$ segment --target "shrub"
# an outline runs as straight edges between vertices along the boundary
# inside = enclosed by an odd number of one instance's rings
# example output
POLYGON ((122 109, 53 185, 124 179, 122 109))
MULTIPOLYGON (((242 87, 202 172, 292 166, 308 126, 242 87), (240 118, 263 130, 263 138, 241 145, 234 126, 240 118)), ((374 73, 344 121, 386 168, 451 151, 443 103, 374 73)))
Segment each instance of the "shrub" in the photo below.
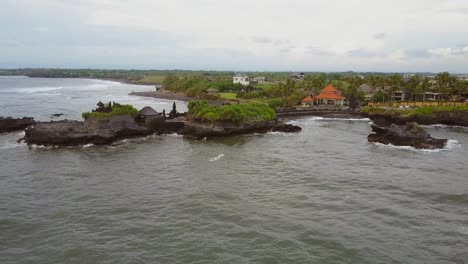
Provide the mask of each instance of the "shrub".
POLYGON ((105 118, 113 116, 124 115, 129 115, 134 117, 138 115, 138 110, 131 105, 122 105, 114 102, 112 106, 112 112, 104 113, 106 112, 86 112, 82 113, 82 118, 87 119, 91 117, 96 118, 105 118))
POLYGON ((277 117, 275 111, 266 104, 258 103, 239 104, 219 106, 211 106, 205 101, 191 101, 188 106, 189 112, 188 111, 189 117, 203 121, 222 121, 240 123, 238 122, 267 121, 272 120, 277 117))

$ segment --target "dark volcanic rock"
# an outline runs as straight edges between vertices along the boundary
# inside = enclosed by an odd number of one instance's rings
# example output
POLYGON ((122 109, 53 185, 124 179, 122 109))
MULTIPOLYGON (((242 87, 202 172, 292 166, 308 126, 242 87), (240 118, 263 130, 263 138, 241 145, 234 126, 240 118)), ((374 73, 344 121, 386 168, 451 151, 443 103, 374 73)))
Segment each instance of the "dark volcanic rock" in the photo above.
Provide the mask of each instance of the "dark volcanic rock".
POLYGON ((369 114, 369 118, 375 122, 375 120, 385 120, 390 123, 394 123, 396 124, 403 125, 409 122, 415 122, 421 125, 443 124, 447 125, 460 126, 468 126, 468 111, 448 111, 444 112, 435 112, 431 114, 423 115, 411 115, 407 116, 403 115, 394 115, 386 113, 373 113, 369 114))
POLYGON ((371 126, 374 133, 368 136, 368 142, 377 142, 385 144, 391 144, 397 146, 410 146, 419 149, 431 149, 444 148, 447 142, 447 139, 436 139, 431 137, 424 129, 420 127, 415 123, 409 123, 405 125, 387 124, 383 124, 382 122, 379 124, 375 124, 371 126))
POLYGON ((265 122, 261 122, 247 123, 237 125, 237 124, 228 123, 214 124, 190 121, 185 123, 183 134, 184 134, 184 138, 193 139, 200 139, 212 137, 220 137, 234 135, 254 133, 266 133, 270 131, 291 132, 298 132, 302 130, 300 127, 282 123, 278 123, 274 121, 265 122))
POLYGON ((6 118, 0 117, 0 133, 6 132, 10 132, 24 129, 27 127, 36 123, 33 118, 29 117, 25 117, 16 119, 9 117, 6 118))
POLYGON ((44 123, 39 123, 33 126, 28 127, 25 131, 24 141, 28 144, 45 145, 49 146, 52 145, 66 146, 75 145, 94 144, 98 145, 103 144, 108 144, 119 139, 150 135, 152 131, 144 127, 139 126, 131 116, 115 116, 108 118, 90 118, 84 122, 76 121, 55 121, 44 123))
POLYGON ((303 129, 301 127, 289 124, 283 124, 273 127, 272 130, 274 132, 283 132, 290 133, 299 132, 303 129))

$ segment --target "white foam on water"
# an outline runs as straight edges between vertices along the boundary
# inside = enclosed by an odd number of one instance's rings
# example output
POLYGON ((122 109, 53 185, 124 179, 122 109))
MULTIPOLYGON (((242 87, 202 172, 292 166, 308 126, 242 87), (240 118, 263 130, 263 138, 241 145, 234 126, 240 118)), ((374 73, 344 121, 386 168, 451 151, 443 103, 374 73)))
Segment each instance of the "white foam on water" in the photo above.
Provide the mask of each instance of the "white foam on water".
POLYGON ((63 86, 57 86, 53 87, 28 87, 16 88, 0 90, 0 92, 4 92, 23 93, 28 94, 39 93, 57 90, 63 89, 63 86))
POLYGON ((368 118, 322 118, 319 120, 330 121, 370 121, 370 119, 368 118))
POLYGON ((460 233, 461 233, 465 235, 468 235, 468 227, 462 227, 459 229, 460 233))
POLYGON ((447 143, 444 148, 440 149, 418 149, 411 146, 396 146, 391 144, 385 145, 387 144, 377 143, 372 143, 378 146, 384 148, 391 149, 402 150, 418 152, 425 153, 437 153, 445 151, 450 151, 456 148, 461 147, 458 141, 456 140, 448 140, 447 143))
POLYGON ((219 154, 219 155, 209 160, 211 162, 217 161, 218 160, 222 158, 223 156, 224 158, 224 154, 219 154))
POLYGON ((266 133, 269 135, 282 136, 288 137, 295 136, 296 136, 297 133, 281 132, 277 131, 273 132, 271 131, 266 133))
POLYGON ((163 136, 170 137, 181 138, 184 136, 176 133, 172 133, 170 134, 166 134, 163 136))
POLYGON ((103 84, 91 84, 86 86, 77 88, 76 90, 81 91, 89 91, 104 90, 109 88, 109 85, 103 84))

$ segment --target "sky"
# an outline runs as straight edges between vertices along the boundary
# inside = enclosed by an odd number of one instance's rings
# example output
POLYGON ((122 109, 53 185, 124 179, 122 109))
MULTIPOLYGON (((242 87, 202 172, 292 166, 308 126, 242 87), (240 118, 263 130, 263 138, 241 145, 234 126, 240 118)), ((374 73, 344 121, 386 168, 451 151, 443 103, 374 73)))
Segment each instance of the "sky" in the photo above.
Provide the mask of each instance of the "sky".
POLYGON ((468 73, 468 0, 244 0, 4 0, 0 0, 0 68, 41 67, 68 68, 159 69, 258 71, 335 71, 428 72, 448 71, 455 73, 468 73))

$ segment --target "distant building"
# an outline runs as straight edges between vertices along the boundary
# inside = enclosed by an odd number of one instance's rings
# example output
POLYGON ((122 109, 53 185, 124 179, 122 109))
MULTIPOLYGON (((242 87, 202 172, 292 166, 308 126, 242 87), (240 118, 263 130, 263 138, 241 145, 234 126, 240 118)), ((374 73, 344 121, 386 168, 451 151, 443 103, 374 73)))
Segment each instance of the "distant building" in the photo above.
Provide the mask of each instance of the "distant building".
POLYGON ((395 90, 397 91, 393 91, 392 94, 391 99, 394 101, 404 101, 405 99, 405 92, 401 90, 395 90))
POLYGON ((263 76, 259 76, 252 78, 251 82, 253 83, 260 84, 267 82, 267 78, 263 76))
POLYGON ((344 101, 344 97, 340 95, 339 91, 334 87, 332 85, 328 85, 327 87, 322 90, 321 91, 319 95, 315 97, 315 102, 319 105, 343 105, 344 101))
POLYGON ((138 112, 138 116, 136 118, 137 121, 141 123, 146 123, 144 124, 149 125, 155 122, 160 122, 164 117, 158 112, 152 108, 148 106, 147 106, 143 108, 138 112))
POLYGON ((302 71, 301 73, 293 73, 288 76, 292 79, 294 79, 300 80, 304 79, 305 75, 302 71))
POLYGON ((427 92, 425 92, 424 95, 424 99, 428 101, 437 101, 441 99, 441 93, 427 92))
POLYGON ((375 91, 374 90, 370 85, 366 84, 363 84, 359 86, 359 90, 363 93, 364 93, 364 99, 367 101, 371 101, 374 95, 375 95, 375 91))
POLYGON ((468 75, 458 75, 456 76, 457 80, 462 81, 468 81, 468 75))
POLYGON ((233 83, 236 84, 240 84, 246 86, 250 84, 250 78, 247 76, 238 74, 233 77, 233 83))
POLYGON ((302 100, 302 106, 307 107, 307 106, 311 106, 313 105, 315 100, 314 99, 312 96, 308 96, 302 100))
POLYGON ((403 73, 403 78, 404 80, 408 80, 411 79, 411 78, 416 76, 416 74, 410 73, 405 73, 404 75, 403 73))

